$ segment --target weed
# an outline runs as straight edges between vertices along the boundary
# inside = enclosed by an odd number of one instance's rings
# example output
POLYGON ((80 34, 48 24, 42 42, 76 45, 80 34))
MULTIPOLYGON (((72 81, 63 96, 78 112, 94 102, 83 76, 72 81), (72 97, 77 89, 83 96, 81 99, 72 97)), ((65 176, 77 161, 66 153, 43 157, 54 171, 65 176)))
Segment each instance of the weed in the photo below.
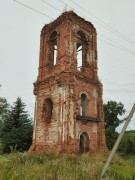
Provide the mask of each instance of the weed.
MULTIPOLYGON (((68 155, 40 154, 17 153, 14 152, 8 155, 0 155, 0 180, 10 180, 8 179, 17 180, 64 180, 99 180, 102 169, 105 162, 107 158, 107 155, 99 154, 94 154, 72 155, 68 155)), ((108 170, 104 180, 135 180, 135 156, 129 157, 123 157, 116 155, 108 170)))

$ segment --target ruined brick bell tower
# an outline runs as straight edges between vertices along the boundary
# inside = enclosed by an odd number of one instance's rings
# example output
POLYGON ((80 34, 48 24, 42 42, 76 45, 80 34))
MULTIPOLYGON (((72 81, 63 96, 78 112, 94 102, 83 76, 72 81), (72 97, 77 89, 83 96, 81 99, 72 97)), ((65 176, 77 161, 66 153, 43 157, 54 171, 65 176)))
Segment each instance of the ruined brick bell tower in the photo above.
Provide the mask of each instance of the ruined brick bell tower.
POLYGON ((65 12, 54 21, 44 26, 41 32, 40 50, 39 71, 37 80, 34 84, 34 93, 36 98, 35 107, 34 127, 33 136, 33 142, 30 150, 40 152, 40 151, 51 152, 64 152, 69 153, 88 152, 86 151, 95 152, 106 149, 105 141, 104 122, 102 94, 102 85, 98 78, 97 71, 97 53, 96 30, 90 22, 86 21, 73 12, 69 11, 65 12))

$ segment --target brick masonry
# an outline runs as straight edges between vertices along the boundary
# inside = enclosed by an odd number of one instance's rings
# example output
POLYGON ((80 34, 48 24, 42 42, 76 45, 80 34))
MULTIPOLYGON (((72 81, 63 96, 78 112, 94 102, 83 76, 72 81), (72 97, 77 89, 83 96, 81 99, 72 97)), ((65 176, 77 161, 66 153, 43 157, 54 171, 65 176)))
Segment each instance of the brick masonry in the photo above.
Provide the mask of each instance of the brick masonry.
POLYGON ((106 149, 105 136, 103 106, 102 95, 102 85, 98 78, 97 71, 97 53, 96 30, 92 24, 71 11, 65 12, 54 21, 44 26, 41 32, 40 48, 39 71, 37 80, 34 84, 35 106, 34 126, 33 135, 33 142, 30 151, 43 152, 41 151, 59 153, 63 152, 70 153, 75 153, 88 151, 92 152, 103 151, 106 149), (86 113, 84 117, 80 114, 81 102, 82 100, 80 95, 85 94, 87 98, 86 113), (77 50, 77 46, 80 42, 82 46, 82 65, 81 70, 78 70, 77 50), (45 99, 50 99, 52 102, 52 113, 48 121, 48 110, 45 104, 45 99), (53 45, 57 43, 57 51, 56 64, 54 64, 53 45))

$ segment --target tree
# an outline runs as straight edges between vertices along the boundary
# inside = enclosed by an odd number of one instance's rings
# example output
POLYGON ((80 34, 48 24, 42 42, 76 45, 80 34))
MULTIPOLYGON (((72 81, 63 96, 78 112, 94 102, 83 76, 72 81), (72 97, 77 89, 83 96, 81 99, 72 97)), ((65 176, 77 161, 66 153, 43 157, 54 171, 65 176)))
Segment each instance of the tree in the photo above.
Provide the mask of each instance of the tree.
POLYGON ((6 99, 5 98, 1 98, 0 96, 0 138, 2 138, 2 131, 4 120, 8 117, 9 113, 9 105, 6 99))
POLYGON ((122 116, 125 112, 124 106, 121 102, 117 103, 116 101, 108 101, 107 104, 104 104, 104 111, 105 121, 105 125, 106 141, 107 146, 109 149, 113 149, 112 148, 118 136, 118 132, 117 134, 116 129, 124 120, 120 120, 120 118, 118 117, 122 116))
POLYGON ((118 151, 123 154, 127 155, 131 155, 135 154, 135 131, 131 130, 130 131, 126 131, 126 133, 125 133, 123 138, 119 146, 118 151))
POLYGON ((24 151, 28 149, 31 144, 32 140, 32 122, 27 113, 27 111, 25 111, 25 107, 26 105, 22 102, 21 98, 17 98, 16 102, 14 102, 14 104, 10 111, 9 116, 5 119, 2 132, 3 134, 2 141, 4 148, 4 152, 10 152, 11 147, 17 147, 15 148, 19 151, 24 151))

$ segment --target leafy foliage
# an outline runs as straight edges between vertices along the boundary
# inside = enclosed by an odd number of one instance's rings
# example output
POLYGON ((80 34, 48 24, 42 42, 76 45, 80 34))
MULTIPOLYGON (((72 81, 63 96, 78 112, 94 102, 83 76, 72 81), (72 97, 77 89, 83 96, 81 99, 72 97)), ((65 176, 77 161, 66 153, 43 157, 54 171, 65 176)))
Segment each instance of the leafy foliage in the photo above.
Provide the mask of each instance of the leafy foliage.
POLYGON ((127 155, 131 155, 135 154, 135 131, 129 130, 131 131, 126 131, 126 132, 122 140, 118 149, 119 152, 127 155))
POLYGON ((117 103, 116 101, 108 101, 107 104, 104 104, 104 108, 105 120, 105 126, 106 130, 110 125, 115 131, 116 127, 118 127, 123 121, 124 120, 120 120, 119 117, 120 116, 122 116, 125 112, 124 106, 121 102, 117 103))
POLYGON ((9 105, 6 99, 5 98, 1 98, 0 96, 0 138, 2 138, 2 132, 3 124, 6 118, 8 117, 9 113, 9 105))
POLYGON ((123 121, 122 119, 121 121, 119 117, 123 115, 125 112, 124 106, 121 102, 117 103, 116 101, 108 101, 107 104, 104 104, 104 111, 105 121, 105 125, 106 141, 107 146, 109 149, 113 149, 112 148, 118 136, 118 133, 116 131, 116 127, 118 127, 123 121))
POLYGON ((7 113, 8 109, 8 105, 9 107, 7 100, 5 98, 1 98, 0 96, 0 116, 1 118, 4 113, 7 113))
POLYGON ((110 126, 105 130, 106 138, 106 144, 109 149, 112 149, 114 144, 115 144, 116 141, 119 134, 119 133, 114 131, 114 129, 110 126))
POLYGON ((9 114, 4 121, 2 131, 3 136, 2 137, 2 141, 4 148, 4 152, 10 152, 10 147, 17 147, 16 149, 20 151, 23 151, 28 149, 31 143, 32 139, 32 123, 30 118, 29 117, 29 116, 25 110, 25 106, 27 106, 22 102, 21 98, 17 98, 16 102, 14 102, 14 105, 11 109, 9 113, 9 114))

